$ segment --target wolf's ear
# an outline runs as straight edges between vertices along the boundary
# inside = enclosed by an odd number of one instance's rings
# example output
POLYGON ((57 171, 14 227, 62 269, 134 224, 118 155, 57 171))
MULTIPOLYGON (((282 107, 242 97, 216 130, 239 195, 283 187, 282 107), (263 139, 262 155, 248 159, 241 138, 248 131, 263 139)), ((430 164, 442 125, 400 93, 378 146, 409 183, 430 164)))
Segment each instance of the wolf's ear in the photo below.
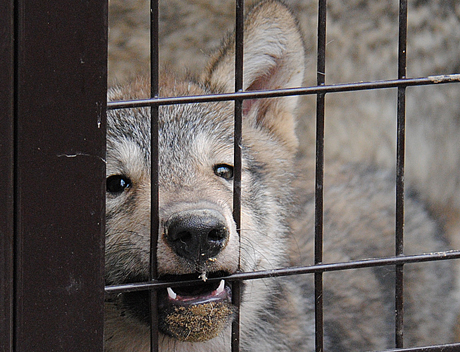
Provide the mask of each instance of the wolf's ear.
MULTIPOLYGON (((277 1, 269 0, 261 3, 252 10, 245 19, 244 32, 243 89, 247 91, 297 87, 301 86, 304 76, 305 52, 303 40, 296 20, 290 10, 283 4, 277 1)), ((267 129, 289 147, 295 149, 298 143, 295 133, 295 124, 294 111, 297 104, 298 96, 282 98, 244 100, 243 108, 244 118, 258 126, 267 129)), ((205 73, 204 78, 205 83, 211 90, 221 92, 234 92, 235 35, 233 34, 224 43, 223 47, 211 60, 205 73)))

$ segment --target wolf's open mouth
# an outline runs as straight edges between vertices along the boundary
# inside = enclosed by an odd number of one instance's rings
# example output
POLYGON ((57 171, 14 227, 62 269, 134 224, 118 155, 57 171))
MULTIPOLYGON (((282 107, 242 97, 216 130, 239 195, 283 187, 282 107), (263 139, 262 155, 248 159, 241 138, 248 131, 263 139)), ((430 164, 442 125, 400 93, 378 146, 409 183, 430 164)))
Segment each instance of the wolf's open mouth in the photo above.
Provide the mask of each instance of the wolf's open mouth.
MULTIPOLYGON (((231 320, 234 311, 231 302, 231 287, 222 279, 218 281, 208 282, 202 282, 195 284, 173 288, 168 286, 166 292, 162 291, 159 297, 159 327, 162 332, 179 340, 194 342, 205 341, 215 337, 226 327, 231 320)), ((196 274, 191 275, 171 276, 162 277, 163 280, 174 282, 196 278, 196 274)), ((209 274, 209 278, 226 276, 225 272, 218 272, 209 274)))
MULTIPOLYGON (((176 287, 168 287, 166 291, 167 295, 164 298, 164 291, 160 296, 160 309, 162 305, 177 305, 186 306, 212 302, 224 301, 230 303, 231 301, 231 287, 223 280, 218 281, 208 282, 202 282, 186 286, 176 287)), ((196 274, 190 274, 186 275, 166 275, 161 277, 160 280, 175 282, 189 280, 198 278, 196 274)), ((229 275, 223 272, 210 273, 208 278, 214 278, 229 275)))
MULTIPOLYGON (((208 340, 218 335, 232 319, 234 309, 231 303, 231 287, 224 279, 208 282, 201 282, 179 287, 170 287, 159 291, 159 327, 162 332, 183 341, 195 342, 208 340)), ((146 324, 149 324, 149 295, 147 290, 137 292, 128 292, 123 295, 123 304, 133 315, 146 324)), ((197 279, 198 274, 188 274, 186 275, 165 275, 159 278, 163 281, 176 282, 197 279)), ((224 272, 209 273, 208 278, 215 278, 229 275, 224 272)))

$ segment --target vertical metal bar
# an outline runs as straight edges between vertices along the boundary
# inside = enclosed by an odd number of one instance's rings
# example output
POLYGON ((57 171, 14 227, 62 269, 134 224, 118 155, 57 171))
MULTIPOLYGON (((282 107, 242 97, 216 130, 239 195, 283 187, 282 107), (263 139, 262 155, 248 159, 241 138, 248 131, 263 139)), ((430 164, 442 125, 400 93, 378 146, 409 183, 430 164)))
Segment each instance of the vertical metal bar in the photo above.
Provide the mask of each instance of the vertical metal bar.
POLYGON ((2 106, 0 113, 0 170, 2 170, 2 182, 0 182, 0 305, 0 351, 13 352, 13 298, 14 256, 14 162, 14 57, 14 10, 12 1, 2 1, 0 5, 0 34, 2 41, 0 48, 0 61, 2 65, 0 72, 0 99, 2 106))
POLYGON ((104 282, 103 277, 104 262, 105 158, 105 117, 107 89, 107 5, 105 1, 89 2, 85 0, 63 1, 45 0, 38 2, 34 0, 15 0, 17 13, 15 88, 15 197, 15 311, 14 352, 36 351, 103 351, 104 282))
MULTIPOLYGON (((158 178, 159 158, 159 150, 158 146, 159 140, 159 125, 158 121, 159 117, 159 107, 156 105, 151 108, 151 230, 150 253, 150 280, 157 279, 157 247, 159 228, 159 182, 158 178)), ((159 93, 159 42, 158 38, 159 30, 159 0, 152 0, 150 4, 151 10, 150 38, 151 42, 150 50, 151 60, 151 97, 158 97, 159 93)), ((159 350, 158 336, 158 290, 150 290, 151 330, 150 328, 151 351, 156 352, 159 350)))
MULTIPOLYGON (((396 178, 396 202, 395 251, 397 256, 403 254, 404 222, 404 185, 405 141, 405 87, 398 87, 397 127, 397 145, 396 178)), ((395 295, 395 344, 396 348, 403 348, 403 319, 404 313, 403 280, 403 265, 397 265, 395 269, 396 270, 395 295)), ((400 0, 399 9, 399 13, 398 74, 398 79, 402 79, 406 78, 406 54, 407 32, 407 0, 400 0)))
MULTIPOLYGON (((325 106, 325 94, 317 94, 317 101, 316 146, 316 169, 315 192, 315 264, 322 263, 323 239, 323 194, 324 172, 324 128, 325 106)), ((326 0, 320 0, 318 11, 318 38, 317 61, 317 85, 325 85, 325 66, 326 44, 326 0)), ((315 283, 315 344, 317 352, 322 352, 324 347, 323 334, 323 290, 322 273, 315 273, 314 277, 315 283)))
POLYGON ((18 245, 20 237, 19 206, 19 171, 18 167, 19 161, 19 125, 18 121, 19 111, 18 103, 19 101, 19 85, 20 37, 19 33, 20 29, 19 12, 20 7, 18 1, 15 1, 14 6, 14 81, 13 112, 14 113, 13 140, 14 153, 13 154, 13 171, 14 175, 13 184, 13 219, 14 223, 13 242, 13 267, 13 304, 12 339, 12 351, 18 349, 17 343, 19 332, 19 326, 18 307, 20 303, 17 294, 20 281, 19 273, 21 268, 18 264, 21 253, 18 245))
MULTIPOLYGON (((239 238, 239 247, 241 247, 241 180, 242 158, 242 122, 243 100, 236 98, 235 103, 234 128, 234 159, 233 202, 233 215, 236 225, 239 238)), ((243 88, 243 57, 244 17, 244 0, 236 0, 236 18, 235 41, 235 92, 240 92, 243 88)), ((232 352, 239 352, 240 328, 241 283, 240 281, 234 281, 232 285, 232 303, 238 308, 232 323, 232 352)))
POLYGON ((159 91, 159 0, 151 0, 150 7, 151 5, 150 30, 150 43, 151 77, 151 97, 158 97, 159 91))

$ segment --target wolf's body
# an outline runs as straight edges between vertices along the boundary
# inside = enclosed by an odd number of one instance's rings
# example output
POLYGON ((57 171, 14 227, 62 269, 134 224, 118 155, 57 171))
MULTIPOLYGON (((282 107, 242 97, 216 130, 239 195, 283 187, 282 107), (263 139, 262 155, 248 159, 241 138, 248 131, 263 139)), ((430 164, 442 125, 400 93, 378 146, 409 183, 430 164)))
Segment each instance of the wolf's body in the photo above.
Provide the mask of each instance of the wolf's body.
MULTIPOLYGON (((243 106, 243 152, 241 250, 232 214, 233 102, 225 102, 177 105, 160 107, 159 164, 160 227, 157 256, 159 276, 165 280, 232 274, 238 270, 251 271, 312 264, 314 223, 313 175, 314 167, 309 153, 304 153, 301 164, 296 157, 298 142, 294 132, 297 97, 246 101, 243 106)), ((150 239, 150 123, 148 107, 129 110, 115 110, 108 113, 106 281, 110 284, 139 281, 148 279, 150 239)), ((345 161, 327 163, 325 185, 324 262, 337 262, 394 255, 394 180, 390 172, 345 161)), ((392 348, 394 339, 394 266, 324 273, 325 348, 330 351, 351 351, 392 348)), ((241 346, 243 351, 312 351, 314 347, 314 301, 312 276, 305 275, 299 277, 273 278, 245 281, 241 310, 241 346)), ((304 75, 305 59, 304 44, 293 16, 285 6, 275 1, 268 1, 256 7, 245 22, 244 90, 267 89, 301 86, 304 75)), ((230 351, 230 325, 233 309, 229 302, 231 286, 217 283, 192 289, 160 290, 160 351, 230 351)), ((454 269, 451 261, 405 265, 405 340, 408 346, 452 342, 456 315, 454 269)), ((106 351, 148 351, 149 338, 147 293, 113 296, 106 303, 106 351)), ((162 97, 234 91, 234 42, 231 36, 212 59, 200 83, 180 80, 165 74, 160 81, 162 97)), ((408 194, 406 201, 405 253, 414 254, 448 249, 440 225, 431 218, 423 203, 408 194)), ((110 91, 109 100, 143 99, 149 95, 149 82, 139 78, 133 83, 110 91)))

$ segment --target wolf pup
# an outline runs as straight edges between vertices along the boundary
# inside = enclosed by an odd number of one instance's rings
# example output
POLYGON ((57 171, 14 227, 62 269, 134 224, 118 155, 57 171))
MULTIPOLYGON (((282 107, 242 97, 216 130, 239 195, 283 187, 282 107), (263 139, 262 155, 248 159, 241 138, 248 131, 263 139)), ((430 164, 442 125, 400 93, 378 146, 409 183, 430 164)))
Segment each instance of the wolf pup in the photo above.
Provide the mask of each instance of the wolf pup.
MULTIPOLYGON (((160 230, 158 236, 157 266, 160 279, 168 281, 224 276, 240 270, 247 272, 296 265, 311 265, 313 234, 313 162, 306 158, 299 168, 295 158, 298 143, 295 133, 295 112, 297 97, 245 101, 243 107, 243 140, 241 249, 232 213, 233 142, 234 102, 195 103, 160 107, 159 164, 160 230)), ((149 107, 108 111, 107 154, 107 199, 106 284, 117 284, 148 280, 150 228, 150 114, 149 107)), ((325 262, 394 255, 394 183, 392 176, 368 166, 331 164, 327 166, 324 231, 325 262)), ((324 291, 325 346, 328 351, 352 351, 391 348, 394 340, 394 267, 351 270, 324 274, 324 291)), ((268 278, 244 282, 241 310, 241 350, 246 351, 312 351, 314 347, 314 300, 312 276, 305 275, 297 277, 268 278)), ((172 287, 159 291, 160 319, 160 351, 230 351, 230 324, 235 310, 231 303, 232 284, 223 280, 212 283, 202 283, 190 287, 172 287)), ((245 19, 244 86, 245 91, 301 86, 304 75, 305 56, 303 41, 295 19, 287 7, 278 1, 268 0, 256 6, 245 19)), ((405 265, 405 342, 410 345, 451 342, 455 315, 452 263, 445 261, 405 265)), ((137 292, 108 297, 106 304, 105 351, 149 351, 149 325, 148 292, 137 292)), ((234 36, 230 36, 212 59, 199 82, 179 80, 165 73, 161 78, 161 96, 196 95, 234 91, 234 36)), ((405 253, 433 252, 447 249, 438 227, 418 201, 408 198, 406 202, 405 253)), ((109 91, 109 100, 139 99, 149 96, 149 81, 141 78, 128 85, 109 91)))

